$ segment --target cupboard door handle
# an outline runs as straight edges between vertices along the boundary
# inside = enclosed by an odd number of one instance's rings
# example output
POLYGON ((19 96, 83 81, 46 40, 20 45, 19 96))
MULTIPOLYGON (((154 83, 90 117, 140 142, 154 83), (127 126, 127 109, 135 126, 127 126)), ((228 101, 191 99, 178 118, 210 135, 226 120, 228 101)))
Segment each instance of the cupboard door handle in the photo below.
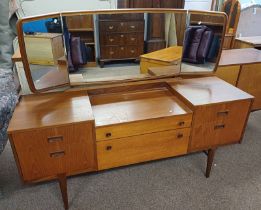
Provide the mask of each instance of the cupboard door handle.
POLYGON ((178 139, 183 138, 183 134, 182 133, 178 133, 177 136, 177 138, 180 138, 178 139))
POLYGON ((216 114, 219 116, 224 115, 225 116, 229 114, 229 110, 224 110, 226 111, 221 111, 216 114))
POLYGON ((181 122, 179 122, 178 125, 180 126, 184 126, 185 124, 185 122, 183 121, 181 122))
POLYGON ((52 158, 63 157, 65 155, 65 151, 57 151, 59 152, 54 152, 50 153, 50 157, 52 158))
POLYGON ((221 124, 220 125, 216 125, 215 124, 214 129, 224 129, 225 128, 225 124, 221 124))
POLYGON ((109 151, 112 149, 112 146, 106 146, 106 150, 109 151))
POLYGON ((58 142, 63 141, 63 136, 54 136, 52 137, 47 137, 48 144, 49 143, 58 142))
POLYGON ((112 136, 112 134, 110 133, 106 133, 106 137, 108 138, 112 136))

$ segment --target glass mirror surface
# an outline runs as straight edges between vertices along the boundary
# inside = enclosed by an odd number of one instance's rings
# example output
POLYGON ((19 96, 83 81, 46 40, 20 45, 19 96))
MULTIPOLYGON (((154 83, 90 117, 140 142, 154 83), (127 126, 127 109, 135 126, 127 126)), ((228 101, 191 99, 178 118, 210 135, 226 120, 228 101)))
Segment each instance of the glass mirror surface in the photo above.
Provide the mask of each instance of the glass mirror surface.
POLYGON ((95 13, 85 12, 64 13, 59 15, 46 16, 28 19, 22 22, 23 35, 30 73, 36 90, 69 84, 69 79, 71 85, 95 83, 102 84, 113 82, 177 76, 181 73, 213 72, 216 67, 220 53, 225 21, 225 16, 220 13, 211 13, 182 10, 161 12, 148 10, 144 12, 133 12, 126 13, 119 11, 95 13))
POLYGON ((182 63, 181 67, 181 71, 186 73, 191 72, 213 72, 217 66, 217 63, 221 52, 222 44, 222 40, 225 28, 225 22, 226 20, 224 14, 209 13, 189 12, 188 17, 188 25, 185 31, 184 46, 182 63))
POLYGON ((67 61, 65 53, 64 44, 63 31, 61 18, 57 16, 58 17, 47 18, 24 22, 22 26, 24 37, 25 48, 27 56, 27 59, 30 69, 31 76, 36 90, 41 89, 49 88, 53 86, 59 86, 68 83, 69 81, 67 69, 67 61))
POLYGON ((186 25, 186 11, 178 11, 180 12, 151 13, 105 14, 80 14, 72 15, 68 14, 63 16, 64 34, 66 45, 68 67, 70 74, 70 78, 73 83, 81 83, 138 79, 140 80, 157 76, 172 75, 177 75, 180 71, 180 65, 182 58, 184 32, 186 25), (159 70, 163 66, 165 67, 163 71, 159 70))

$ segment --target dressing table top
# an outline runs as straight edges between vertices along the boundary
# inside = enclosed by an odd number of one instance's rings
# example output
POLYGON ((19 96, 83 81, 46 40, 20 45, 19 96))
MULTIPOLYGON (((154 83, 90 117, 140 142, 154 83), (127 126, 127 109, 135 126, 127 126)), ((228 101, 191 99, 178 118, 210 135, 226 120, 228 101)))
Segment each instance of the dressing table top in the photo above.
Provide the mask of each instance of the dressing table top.
POLYGON ((174 83, 169 83, 173 89, 185 98, 192 106, 196 106, 212 104, 219 103, 227 102, 252 98, 254 97, 240 90, 220 79, 216 77, 205 77, 203 78, 188 79, 180 80, 174 83))

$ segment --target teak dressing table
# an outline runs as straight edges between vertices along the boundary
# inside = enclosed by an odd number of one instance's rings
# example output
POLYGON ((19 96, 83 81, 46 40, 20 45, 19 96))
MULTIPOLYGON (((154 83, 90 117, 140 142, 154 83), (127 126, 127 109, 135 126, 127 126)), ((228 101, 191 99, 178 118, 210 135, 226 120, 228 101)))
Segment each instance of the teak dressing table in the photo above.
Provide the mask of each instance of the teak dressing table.
MULTIPOLYGON (((182 75, 174 78, 170 76, 152 77, 140 80, 125 81, 71 88, 65 91, 44 93, 40 93, 49 90, 46 84, 36 86, 31 74, 30 67, 24 45, 22 27, 23 19, 18 24, 19 43, 26 75, 31 90, 37 94, 22 96, 13 114, 8 130, 9 137, 21 178, 26 183, 39 182, 58 178, 62 194, 65 209, 69 208, 68 201, 66 177, 82 173, 92 172, 159 159, 178 156, 200 151, 207 151, 207 157, 206 177, 209 177, 216 149, 221 146, 238 143, 242 141, 245 128, 254 98, 250 95, 211 74, 206 75, 202 74, 182 75)), ((58 83, 56 87, 68 86, 69 82, 64 84, 58 83)), ((60 72, 55 71, 57 81, 60 72)), ((131 11, 120 11, 117 13, 126 13, 131 11)), ((146 11, 158 12, 159 10, 147 10, 146 11)), ((103 13, 112 13, 112 11, 103 11, 103 13)), ((170 12, 176 10, 160 10, 170 12)), ((66 75, 63 69, 61 75, 66 75)), ((137 13, 144 10, 132 11, 137 13)), ((25 20, 34 20, 33 17, 25 20)))

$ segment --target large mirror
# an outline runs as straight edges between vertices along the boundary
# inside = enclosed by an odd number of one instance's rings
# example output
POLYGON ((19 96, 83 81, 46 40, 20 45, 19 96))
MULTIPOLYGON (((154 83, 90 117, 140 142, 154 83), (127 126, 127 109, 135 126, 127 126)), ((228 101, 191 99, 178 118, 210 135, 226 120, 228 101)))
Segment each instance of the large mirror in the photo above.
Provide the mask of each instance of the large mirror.
POLYGON ((212 73, 215 69, 219 58, 226 25, 226 17, 224 13, 192 11, 169 9, 125 10, 85 12, 73 12, 33 17, 20 20, 18 26, 20 48, 26 73, 30 87, 34 92, 41 91, 66 85, 101 84, 116 82, 152 79, 177 76, 181 74, 196 73, 212 73))

